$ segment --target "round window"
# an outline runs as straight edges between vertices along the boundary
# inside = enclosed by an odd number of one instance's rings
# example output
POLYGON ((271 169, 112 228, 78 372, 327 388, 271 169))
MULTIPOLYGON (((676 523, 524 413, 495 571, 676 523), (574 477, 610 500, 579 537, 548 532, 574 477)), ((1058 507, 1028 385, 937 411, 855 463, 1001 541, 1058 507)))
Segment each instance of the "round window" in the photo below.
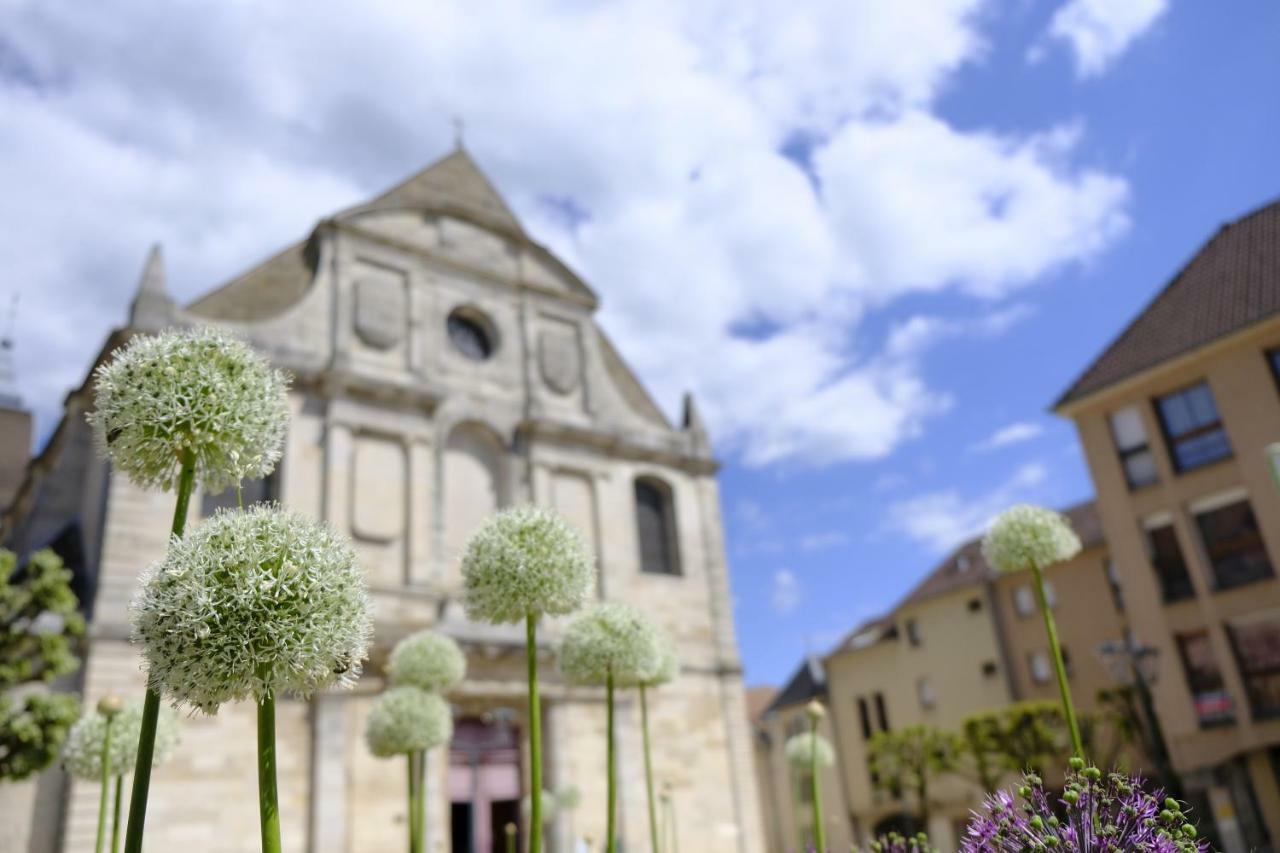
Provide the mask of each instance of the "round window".
POLYGON ((450 341, 456 350, 467 358, 482 362, 490 357, 494 349, 492 340, 484 322, 467 311, 455 311, 447 318, 447 330, 450 341))

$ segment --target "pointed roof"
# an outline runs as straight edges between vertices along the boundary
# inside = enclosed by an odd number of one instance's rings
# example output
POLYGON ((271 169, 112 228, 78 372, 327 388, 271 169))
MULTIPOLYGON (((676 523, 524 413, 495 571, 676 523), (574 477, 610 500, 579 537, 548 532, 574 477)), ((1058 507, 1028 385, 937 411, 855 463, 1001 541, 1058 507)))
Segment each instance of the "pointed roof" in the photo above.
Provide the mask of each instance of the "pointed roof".
POLYGON ((1054 405, 1058 409, 1280 312, 1280 199, 1223 226, 1069 388, 1054 405))
POLYGON ((173 302, 167 291, 165 270, 162 247, 158 242, 150 248, 140 279, 136 295, 130 306, 129 320, 131 327, 149 329, 162 327, 168 324, 172 314, 173 302))
POLYGON ((514 214, 465 148, 459 147, 450 154, 376 197, 343 213, 341 217, 372 211, 411 208, 427 208, 454 212, 492 228, 522 236, 525 232, 514 214))

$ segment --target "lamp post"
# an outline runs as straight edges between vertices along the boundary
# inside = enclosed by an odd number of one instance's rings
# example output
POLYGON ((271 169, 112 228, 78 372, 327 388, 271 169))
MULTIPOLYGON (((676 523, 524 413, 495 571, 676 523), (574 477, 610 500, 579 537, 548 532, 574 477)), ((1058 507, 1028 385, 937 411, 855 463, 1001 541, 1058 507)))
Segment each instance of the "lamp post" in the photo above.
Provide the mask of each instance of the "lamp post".
POLYGON ((1139 725, 1146 750, 1155 765, 1156 773, 1167 795, 1178 799, 1182 799, 1181 784, 1171 762, 1167 746, 1155 708, 1151 688, 1158 676, 1158 648, 1140 644, 1127 632, 1124 640, 1103 642, 1098 649, 1099 655, 1118 682, 1132 689, 1137 696, 1140 713, 1139 725))

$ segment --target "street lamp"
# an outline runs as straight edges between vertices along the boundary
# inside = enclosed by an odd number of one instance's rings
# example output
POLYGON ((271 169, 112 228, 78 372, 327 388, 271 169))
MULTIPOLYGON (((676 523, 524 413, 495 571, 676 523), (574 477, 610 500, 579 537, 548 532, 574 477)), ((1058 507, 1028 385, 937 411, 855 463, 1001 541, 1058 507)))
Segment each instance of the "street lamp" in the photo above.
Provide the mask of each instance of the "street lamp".
POLYGON ((1167 795, 1181 799, 1181 785, 1172 765, 1150 689, 1158 678, 1159 650, 1152 646, 1138 644, 1131 633, 1127 632, 1124 640, 1106 641, 1098 646, 1098 653, 1114 678, 1122 685, 1133 690, 1138 699, 1140 711, 1139 725, 1146 750, 1155 765, 1156 772, 1167 795))

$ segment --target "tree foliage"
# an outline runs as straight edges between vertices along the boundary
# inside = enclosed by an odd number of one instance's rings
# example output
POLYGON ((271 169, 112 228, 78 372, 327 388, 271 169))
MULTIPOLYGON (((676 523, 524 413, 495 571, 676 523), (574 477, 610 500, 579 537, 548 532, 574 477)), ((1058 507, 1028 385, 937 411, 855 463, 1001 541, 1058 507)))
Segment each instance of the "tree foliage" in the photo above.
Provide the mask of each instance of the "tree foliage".
POLYGON ((960 758, 962 743, 955 735, 931 726, 917 725, 895 731, 877 733, 868 744, 868 762, 874 786, 897 797, 909 792, 916 800, 921 822, 927 824, 929 812, 929 788, 932 781, 955 770, 960 758))
POLYGON ((962 736, 967 759, 971 761, 979 781, 986 790, 993 790, 1007 774, 1031 771, 1042 774, 1047 766, 1067 755, 1070 750, 1069 733, 1060 704, 1049 701, 1027 701, 968 717, 962 725, 962 736))
POLYGON ((72 574, 53 550, 38 550, 22 568, 12 552, 0 548, 0 690, 5 691, 0 697, 0 780, 19 780, 43 769, 55 759, 68 729, 78 716, 78 703, 73 696, 35 692, 20 697, 15 695, 19 686, 42 682, 47 683, 74 671, 80 665, 75 653, 77 640, 84 634, 84 621, 78 610, 78 601, 70 586, 72 574))

